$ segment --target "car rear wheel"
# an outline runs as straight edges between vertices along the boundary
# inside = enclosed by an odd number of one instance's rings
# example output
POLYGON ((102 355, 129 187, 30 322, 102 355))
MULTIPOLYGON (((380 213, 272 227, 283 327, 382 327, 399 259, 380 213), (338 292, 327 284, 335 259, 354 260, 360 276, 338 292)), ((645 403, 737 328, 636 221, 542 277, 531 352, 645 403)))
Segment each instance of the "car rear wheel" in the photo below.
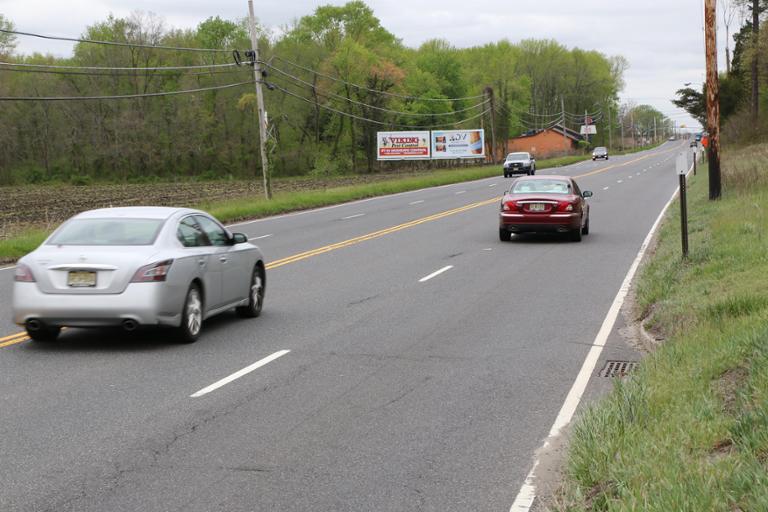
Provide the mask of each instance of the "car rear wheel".
POLYGON ((511 240, 511 233, 507 230, 503 228, 499 228, 499 235, 500 241, 505 242, 507 242, 511 240))
POLYGON ((248 305, 235 308, 239 316, 246 318, 254 318, 259 316, 261 312, 263 304, 265 291, 265 275, 263 267, 260 264, 254 267, 252 275, 250 288, 248 305))
POLYGON ((27 334, 32 341, 42 343, 50 343, 56 341, 61 331, 61 327, 51 327, 44 326, 33 330, 29 328, 26 328, 27 334))
POLYGON ((587 218, 587 220, 584 226, 581 230, 581 234, 584 235, 588 235, 589 233, 589 218, 587 218))
POLYGON ((570 239, 575 242, 580 242, 582 239, 582 230, 580 227, 570 232, 570 239))
POLYGON ((183 343, 194 343, 199 337, 202 326, 203 316, 203 304, 202 295, 197 284, 192 284, 188 290, 185 302, 183 307, 181 324, 177 331, 179 341, 183 343))

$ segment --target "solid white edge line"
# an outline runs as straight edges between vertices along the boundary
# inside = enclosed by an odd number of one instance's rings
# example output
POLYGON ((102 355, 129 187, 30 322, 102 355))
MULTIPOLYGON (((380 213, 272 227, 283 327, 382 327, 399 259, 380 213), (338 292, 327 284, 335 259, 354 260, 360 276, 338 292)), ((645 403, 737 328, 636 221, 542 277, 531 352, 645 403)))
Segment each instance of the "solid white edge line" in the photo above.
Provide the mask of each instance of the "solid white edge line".
POLYGON ((10 266, 4 267, 0 267, 0 271, 7 270, 11 270, 16 268, 15 264, 10 266))
POLYGON ((347 220, 364 216, 366 214, 364 213, 359 213, 357 214, 351 215, 344 217, 342 217, 342 220, 347 220))
POLYGON ((197 398, 205 395, 241 377, 261 367, 290 352, 290 350, 281 350, 270 355, 214 383, 190 395, 190 398, 197 398))
MULTIPOLYGON (((653 237, 670 206, 679 194, 678 187, 657 218, 643 242, 610 308, 575 380, 554 422, 547 438, 537 453, 547 448, 552 440, 559 435, 561 430, 571 421, 610 334, 626 297, 635 274, 653 237)), ((510 512, 525 512, 529 511, 536 497, 535 472, 539 462, 537 457, 515 500, 510 508, 510 512)), ((687 174, 693 170, 692 165, 687 174)))
POLYGON ((420 204, 425 202, 425 200, 416 200, 418 201, 414 201, 410 203, 408 204, 410 205, 415 205, 420 204))
POLYGON ((421 283, 425 282, 453 268, 452 264, 442 268, 418 280, 421 283))
POLYGON ((249 240, 257 240, 267 238, 273 236, 273 234, 265 234, 267 235, 263 235, 255 237, 249 238, 249 240))
POLYGON ((466 193, 466 190, 462 190, 462 191, 455 192, 455 195, 458 195, 466 193))

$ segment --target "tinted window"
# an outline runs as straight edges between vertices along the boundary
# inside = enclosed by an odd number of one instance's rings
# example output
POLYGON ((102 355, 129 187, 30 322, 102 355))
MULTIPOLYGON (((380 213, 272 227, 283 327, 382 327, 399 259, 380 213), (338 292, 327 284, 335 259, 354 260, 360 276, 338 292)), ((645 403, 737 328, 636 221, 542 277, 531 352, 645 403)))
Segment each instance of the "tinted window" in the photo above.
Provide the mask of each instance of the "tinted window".
POLYGON ((48 241, 48 245, 64 245, 129 246, 152 245, 165 221, 161 219, 152 219, 94 218, 92 219, 75 219, 68 222, 48 241))
POLYGON ((507 156, 507 160, 524 160, 529 158, 529 157, 528 153, 511 153, 507 156))
POLYGON ((514 183, 510 189, 510 193, 536 193, 559 194, 571 194, 571 187, 568 181, 547 179, 538 179, 536 180, 519 180, 514 183))
POLYGON ((198 247, 210 245, 207 237, 193 217, 189 216, 180 221, 177 231, 177 237, 184 247, 198 247))
POLYGON ((224 229, 217 223, 207 217, 201 216, 195 216, 196 219, 210 241, 215 246, 223 246, 230 245, 229 237, 224 229))

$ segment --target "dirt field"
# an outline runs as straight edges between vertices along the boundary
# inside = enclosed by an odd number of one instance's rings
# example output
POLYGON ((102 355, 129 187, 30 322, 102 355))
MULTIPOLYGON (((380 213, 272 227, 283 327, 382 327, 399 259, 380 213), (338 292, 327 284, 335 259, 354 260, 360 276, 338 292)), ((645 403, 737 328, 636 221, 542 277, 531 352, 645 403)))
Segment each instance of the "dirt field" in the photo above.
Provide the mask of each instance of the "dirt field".
MULTIPOLYGON (((33 185, 18 187, 0 187, 0 239, 7 239, 31 228, 52 228, 67 218, 79 212, 95 208, 139 205, 192 207, 201 203, 252 196, 261 198, 263 191, 260 180, 242 181, 135 184, 102 184, 82 186, 66 185, 33 185)), ((393 173, 318 179, 307 178, 275 180, 272 187, 274 193, 311 190, 384 181, 427 173, 393 173)))

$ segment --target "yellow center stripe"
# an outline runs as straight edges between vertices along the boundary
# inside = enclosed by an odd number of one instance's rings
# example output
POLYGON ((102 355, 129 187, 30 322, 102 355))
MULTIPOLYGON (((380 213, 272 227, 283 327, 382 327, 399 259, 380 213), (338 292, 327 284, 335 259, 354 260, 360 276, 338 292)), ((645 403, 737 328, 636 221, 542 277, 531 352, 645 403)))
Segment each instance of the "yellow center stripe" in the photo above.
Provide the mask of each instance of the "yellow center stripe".
MULTIPOLYGON (((432 215, 363 235, 343 241, 321 247, 276 260, 266 265, 266 269, 272 269, 313 257, 322 254, 348 247, 422 224, 443 218, 479 207, 491 204, 499 201, 501 197, 495 197, 491 199, 470 204, 457 208, 432 215)), ((597 174, 619 167, 625 166, 655 155, 663 154, 676 149, 666 151, 643 156, 620 164, 615 164, 601 169, 576 176, 576 179, 597 174)), ((0 348, 20 343, 28 339, 26 333, 23 332, 0 338, 0 348)))

